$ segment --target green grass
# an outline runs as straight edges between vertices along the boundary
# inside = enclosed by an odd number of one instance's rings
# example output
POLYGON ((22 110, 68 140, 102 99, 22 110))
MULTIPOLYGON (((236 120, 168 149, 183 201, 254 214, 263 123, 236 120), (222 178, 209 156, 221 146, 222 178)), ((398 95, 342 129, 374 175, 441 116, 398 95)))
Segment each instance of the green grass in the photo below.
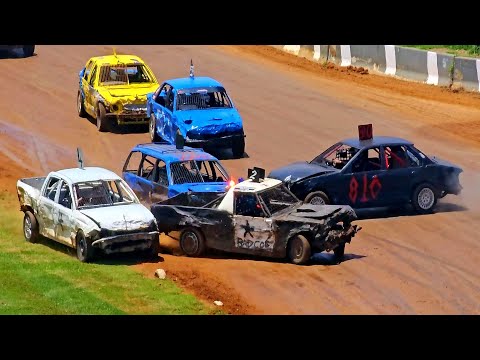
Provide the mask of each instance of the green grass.
POLYGON ((478 56, 480 55, 480 45, 403 45, 401 46, 412 47, 424 50, 439 49, 443 48, 447 50, 445 52, 457 55, 478 56))
POLYGON ((4 204, 0 209, 0 314, 205 314, 212 313, 194 296, 184 293, 170 280, 148 279, 125 264, 118 262, 85 264, 78 261, 67 247, 45 239, 36 244, 30 244, 23 239, 22 224, 23 215, 15 205, 7 208, 4 204))

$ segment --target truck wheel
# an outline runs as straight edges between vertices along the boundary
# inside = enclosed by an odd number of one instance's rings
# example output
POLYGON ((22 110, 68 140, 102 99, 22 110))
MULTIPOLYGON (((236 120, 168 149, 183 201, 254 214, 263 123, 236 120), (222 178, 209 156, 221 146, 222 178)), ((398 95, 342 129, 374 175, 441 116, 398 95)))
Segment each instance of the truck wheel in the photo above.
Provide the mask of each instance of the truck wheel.
POLYGON ((77 257, 81 262, 85 262, 86 263, 91 261, 94 257, 95 250, 91 244, 91 240, 86 238, 83 232, 83 231, 80 230, 77 235, 76 242, 76 247, 77 257))
POLYGON ((233 140, 232 149, 233 156, 236 158, 242 158, 244 154, 245 150, 245 141, 244 137, 240 137, 242 138, 237 138, 233 140))
POLYGON ((339 245, 333 250, 334 252, 335 261, 338 263, 340 263, 344 258, 345 247, 345 243, 339 245))
POLYGON ((26 211, 24 216, 23 227, 24 232, 24 236, 27 241, 31 243, 35 243, 38 241, 39 237, 38 223, 35 217, 32 212, 28 211, 26 211))
POLYGON ((82 96, 81 91, 78 91, 77 98, 77 110, 79 117, 84 118, 87 116, 84 106, 84 102, 82 96))
POLYGON ((417 186, 413 192, 411 201, 414 208, 417 213, 422 214, 426 214, 431 213, 437 201, 437 195, 435 190, 430 184, 424 183, 417 186))
POLYGON ((188 256, 193 257, 198 257, 202 255, 205 251, 205 240, 203 234, 197 228, 189 227, 184 229, 181 233, 180 238, 180 247, 184 253, 188 256))
POLYGON ((102 103, 98 103, 96 116, 97 128, 100 132, 104 132, 108 130, 108 120, 106 116, 106 111, 105 107, 102 103))
POLYGON ((30 57, 34 55, 35 45, 24 45, 23 47, 23 51, 24 57, 30 57))
POLYGON ((152 142, 160 142, 161 140, 160 136, 157 134, 156 127, 156 119, 154 115, 152 114, 151 114, 149 122, 149 133, 151 141, 152 142))
POLYGON ((289 259, 293 264, 300 265, 307 263, 311 256, 311 247, 309 242, 305 236, 301 235, 296 235, 289 241, 287 250, 289 259))
POLYGON ((320 191, 316 191, 307 195, 304 202, 309 203, 313 205, 329 205, 330 201, 328 197, 324 192, 320 191))

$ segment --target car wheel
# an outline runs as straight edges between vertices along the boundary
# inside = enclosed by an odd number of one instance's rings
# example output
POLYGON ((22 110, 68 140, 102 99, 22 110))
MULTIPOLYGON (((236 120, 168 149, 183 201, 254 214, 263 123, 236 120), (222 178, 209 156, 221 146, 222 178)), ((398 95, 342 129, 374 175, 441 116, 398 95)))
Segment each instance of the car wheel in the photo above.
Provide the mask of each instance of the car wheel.
POLYGON ((77 98, 77 110, 79 117, 84 118, 87 116, 84 106, 83 98, 81 92, 82 91, 78 91, 77 98))
POLYGON ((152 142, 160 142, 161 140, 161 139, 158 135, 156 129, 156 119, 154 115, 152 114, 151 113, 149 124, 149 133, 151 141, 152 142))
POLYGON ((435 190, 430 184, 424 183, 417 186, 413 192, 412 199, 412 204, 414 208, 417 213, 424 214, 431 213, 436 204, 437 200, 437 195, 435 190))
POLYGON ((316 191, 307 195, 304 202, 309 203, 313 205, 329 205, 330 201, 328 197, 324 192, 320 191, 316 191))
POLYGON ((80 230, 77 235, 76 242, 76 247, 77 257, 81 262, 85 262, 85 263, 89 262, 94 258, 95 250, 91 244, 91 240, 85 237, 84 233, 80 230))
POLYGON ((35 45, 24 45, 23 47, 23 51, 24 57, 30 57, 34 55, 35 45))
POLYGON ((339 263, 344 259, 345 247, 345 243, 343 243, 334 248, 334 256, 337 263, 339 263))
POLYGON ((236 158, 242 158, 244 154, 245 150, 245 138, 243 137, 239 138, 237 138, 233 140, 232 149, 233 156, 236 158))
POLYGON ((160 246, 159 237, 156 237, 152 242, 152 243, 148 251, 148 252, 147 256, 152 259, 154 259, 158 258, 158 255, 160 251, 160 246))
POLYGON ((100 103, 98 103, 97 110, 96 118, 97 128, 100 132, 104 132, 108 130, 108 120, 106 116, 106 110, 104 104, 100 103))
POLYGON ((183 252, 188 256, 193 257, 198 257, 202 255, 205 251, 205 239, 201 231, 193 227, 189 227, 184 229, 181 233, 180 238, 180 247, 183 252))
POLYGON ((301 265, 307 263, 311 256, 311 247, 309 242, 305 236, 301 235, 295 235, 289 242, 287 251, 290 262, 297 265, 301 265))
POLYGON ((27 241, 31 243, 35 243, 38 241, 39 237, 38 223, 35 217, 32 212, 28 211, 26 211, 24 216, 23 227, 24 236, 27 241))

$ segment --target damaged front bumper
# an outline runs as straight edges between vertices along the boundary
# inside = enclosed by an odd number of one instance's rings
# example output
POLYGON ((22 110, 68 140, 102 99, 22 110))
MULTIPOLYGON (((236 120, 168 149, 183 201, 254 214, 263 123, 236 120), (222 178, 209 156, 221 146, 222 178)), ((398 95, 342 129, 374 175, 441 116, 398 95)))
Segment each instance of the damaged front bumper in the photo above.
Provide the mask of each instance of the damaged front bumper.
POLYGON ((138 124, 148 124, 149 120, 147 116, 147 110, 146 105, 140 104, 125 104, 122 109, 119 106, 111 108, 110 111, 105 115, 108 117, 115 117, 119 125, 138 124))
POLYGON ((362 228, 357 225, 353 225, 348 223, 343 225, 344 226, 339 225, 331 229, 326 236, 318 234, 315 238, 316 247, 320 248, 322 252, 323 251, 329 251, 333 250, 340 245, 351 242, 351 240, 355 235, 362 228))
POLYGON ((145 250, 149 249, 153 243, 159 241, 159 231, 152 231, 150 232, 142 232, 118 235, 104 237, 94 241, 92 244, 93 247, 101 249, 107 254, 113 253, 126 252, 145 250))
POLYGON ((192 147, 199 146, 231 147, 234 143, 234 142, 247 136, 243 134, 236 134, 234 135, 230 135, 217 137, 213 137, 206 139, 193 139, 187 136, 185 140, 185 144, 192 147))

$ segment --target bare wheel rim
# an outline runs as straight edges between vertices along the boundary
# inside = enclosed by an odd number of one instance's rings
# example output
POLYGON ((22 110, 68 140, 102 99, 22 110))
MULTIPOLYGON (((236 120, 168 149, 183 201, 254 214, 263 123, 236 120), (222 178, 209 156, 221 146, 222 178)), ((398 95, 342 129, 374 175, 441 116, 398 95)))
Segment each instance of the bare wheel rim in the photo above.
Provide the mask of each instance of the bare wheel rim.
POLYGON ((24 222, 24 233, 26 238, 29 239, 31 238, 32 234, 32 224, 29 216, 26 216, 24 222))
POLYGON ((322 197, 318 196, 315 196, 310 200, 310 204, 315 205, 325 205, 325 201, 322 197))
POLYGON ((80 114, 82 105, 81 94, 79 93, 77 97, 77 109, 79 114, 80 114))
POLYGON ((150 119, 149 127, 150 137, 153 142, 154 140, 155 136, 155 121, 153 117, 153 115, 150 119))
POLYGON ((430 209, 433 205, 435 197, 433 192, 432 189, 428 188, 423 188, 419 193, 417 197, 417 202, 420 208, 424 210, 426 210, 430 209))
POLYGON ((293 246, 293 252, 294 258, 300 258, 303 252, 303 245, 301 241, 297 240, 295 240, 293 246))
POLYGON ((197 236, 195 233, 188 231, 190 232, 185 233, 183 239, 183 244, 182 244, 185 251, 189 254, 194 253, 198 250, 199 246, 199 241, 197 236))

